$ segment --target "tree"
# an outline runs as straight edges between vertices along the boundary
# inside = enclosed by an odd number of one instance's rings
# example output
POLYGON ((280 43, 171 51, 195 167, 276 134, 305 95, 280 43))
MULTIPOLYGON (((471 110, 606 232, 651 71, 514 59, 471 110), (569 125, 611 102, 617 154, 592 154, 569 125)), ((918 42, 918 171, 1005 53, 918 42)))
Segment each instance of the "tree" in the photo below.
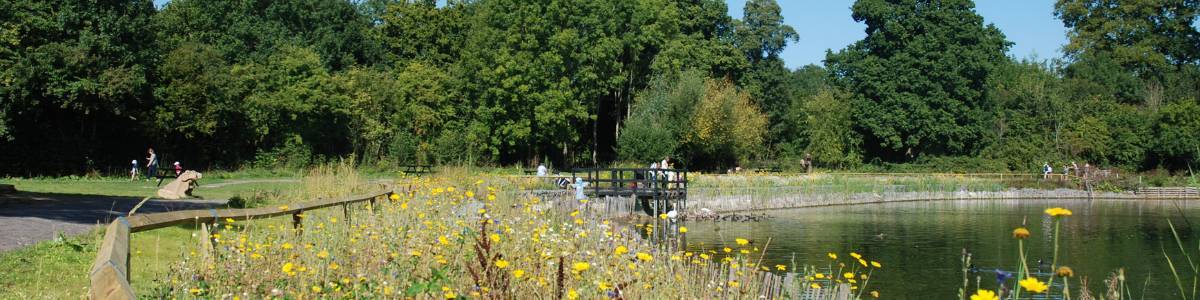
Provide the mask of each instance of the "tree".
POLYGON ((1063 47, 1067 56, 1079 60, 1085 59, 1088 54, 1102 54, 1109 57, 1128 72, 1144 79, 1157 78, 1172 65, 1194 63, 1200 56, 1200 34, 1195 26, 1200 9, 1200 1, 1190 0, 1147 1, 1127 0, 1058 0, 1055 4, 1055 16, 1061 19, 1066 27, 1070 29, 1068 33, 1069 43, 1063 47))
POLYGON ((744 163, 761 152, 765 137, 767 122, 767 118, 751 100, 749 94, 739 90, 728 80, 710 80, 706 80, 704 96, 696 103, 691 119, 689 131, 683 137, 684 147, 690 151, 687 156, 691 158, 690 166, 697 168, 713 168, 724 169, 738 163, 744 163))
POLYGON ((1163 162, 1174 167, 1184 167, 1193 168, 1200 167, 1194 164, 1200 157, 1200 107, 1195 100, 1187 100, 1166 105, 1160 113, 1160 120, 1155 128, 1156 144, 1156 152, 1163 162))
POLYGON ((835 76, 837 85, 854 94, 856 126, 863 132, 869 155, 889 160, 905 160, 921 155, 960 155, 973 153, 986 143, 993 105, 987 100, 985 85, 989 74, 1000 64, 1007 62, 1005 51, 1010 44, 995 26, 984 24, 982 18, 974 12, 973 2, 965 0, 858 0, 852 7, 854 20, 867 23, 866 37, 835 54, 827 55, 827 66, 835 76))
POLYGON ((823 89, 802 104, 805 111, 804 134, 808 143, 804 151, 812 155, 814 161, 828 166, 845 167, 854 165, 860 162, 861 158, 859 154, 860 138, 853 128, 852 108, 847 94, 833 89, 823 89))
POLYGON ((792 27, 784 24, 779 5, 773 0, 750 0, 745 3, 743 19, 737 23, 736 32, 738 47, 746 57, 750 66, 746 73, 740 75, 740 84, 768 116, 768 144, 772 145, 785 141, 784 137, 793 135, 794 130, 785 119, 792 97, 787 86, 787 81, 789 73, 779 55, 786 46, 789 41, 798 41, 798 35, 792 27))

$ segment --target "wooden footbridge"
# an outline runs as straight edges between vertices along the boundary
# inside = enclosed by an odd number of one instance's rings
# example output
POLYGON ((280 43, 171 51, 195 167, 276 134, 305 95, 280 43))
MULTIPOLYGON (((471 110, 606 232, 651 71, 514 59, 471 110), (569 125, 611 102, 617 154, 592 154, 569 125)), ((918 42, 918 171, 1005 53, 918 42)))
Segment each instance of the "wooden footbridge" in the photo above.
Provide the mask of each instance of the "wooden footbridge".
POLYGON ((616 168, 586 168, 574 170, 571 176, 575 178, 581 178, 588 183, 585 189, 585 194, 589 197, 602 198, 629 198, 636 201, 636 206, 649 215, 654 216, 687 206, 687 194, 689 177, 687 169, 616 168))

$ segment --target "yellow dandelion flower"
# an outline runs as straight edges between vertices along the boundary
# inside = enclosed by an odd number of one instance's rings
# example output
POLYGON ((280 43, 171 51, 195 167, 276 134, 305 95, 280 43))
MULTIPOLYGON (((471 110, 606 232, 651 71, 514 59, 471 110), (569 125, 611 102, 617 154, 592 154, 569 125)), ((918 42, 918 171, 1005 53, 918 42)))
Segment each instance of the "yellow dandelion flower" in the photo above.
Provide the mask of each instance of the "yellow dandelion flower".
POLYGON ((492 234, 490 234, 489 239, 494 242, 500 242, 501 239, 499 235, 494 233, 492 234))
POLYGON ((1049 208, 1045 210, 1045 213, 1050 216, 1053 217, 1071 216, 1072 212, 1070 210, 1063 208, 1059 207, 1055 207, 1053 208, 1049 208))
POLYGON ((422 252, 418 250, 414 249, 412 250, 410 250, 409 254, 412 256, 416 257, 420 257, 422 254, 422 252))
POLYGON ((458 295, 452 291, 448 291, 444 293, 444 297, 447 299, 454 299, 458 298, 458 295))
POLYGON ((509 266, 509 262, 502 259, 500 259, 495 262, 495 266, 498 268, 503 269, 509 266))
POLYGON ((787 266, 780 264, 779 264, 775 266, 777 270, 782 271, 786 271, 787 266))
POLYGON ((626 247, 622 245, 621 246, 617 246, 614 251, 615 254, 620 255, 627 253, 628 251, 627 247, 626 247))
POLYGON ((999 300, 999 298, 995 292, 989 290, 979 289, 976 293, 970 296, 970 300, 999 300))
POLYGON ((680 228, 679 226, 679 232, 682 233, 687 233, 688 230, 687 227, 685 227, 681 226, 680 228))
POLYGON ((1019 282, 1020 286, 1033 293, 1040 293, 1045 292, 1048 288, 1047 284, 1038 280, 1038 279, 1033 277, 1029 277, 1019 282))
POLYGON ((854 258, 855 259, 861 259, 862 257, 861 255, 855 252, 850 252, 850 256, 854 258))
POLYGON ((816 273, 815 275, 814 273, 814 278, 819 279, 824 279, 825 277, 826 276, 822 273, 816 273))
POLYGON ((1019 227, 1015 229, 1014 229, 1012 233, 1013 237, 1016 239, 1025 239, 1029 237, 1031 232, 1027 229, 1023 227, 1019 227))
POLYGON ((393 201, 397 201, 400 200, 400 196, 398 194, 392 193, 393 194, 389 195, 389 199, 393 201))
POLYGON ((732 250, 732 249, 728 247, 724 247, 726 248, 723 248, 723 251, 727 253, 731 252, 732 250))
POLYGON ((289 262, 284 264, 281 268, 282 272, 283 272, 289 275, 295 275, 295 271, 294 270, 295 266, 293 263, 289 262))
POLYGON ((813 282, 815 283, 811 283, 810 286, 811 289, 821 289, 821 285, 817 283, 813 282))
POLYGON ((322 288, 320 286, 314 285, 311 288, 312 292, 315 293, 320 293, 322 292, 322 288))
POLYGON ((328 257, 329 255, 328 251, 324 250, 322 250, 317 254, 317 258, 318 257, 323 259, 328 257))
POLYGON ((572 288, 571 290, 570 288, 567 295, 568 299, 574 300, 579 298, 579 296, 578 292, 574 289, 572 288))
POLYGON ((651 261, 653 258, 653 256, 647 253, 642 252, 638 252, 636 255, 638 260, 645 261, 651 261))
POLYGON ((576 272, 582 272, 587 270, 590 269, 590 264, 587 262, 577 262, 573 264, 572 269, 576 272))
POLYGON ((1070 277, 1074 276, 1073 271, 1070 267, 1066 266, 1060 266, 1056 271, 1056 275, 1060 277, 1070 277))
POLYGON ((283 249, 292 249, 295 247, 290 243, 285 243, 280 247, 283 249))
POLYGON ((739 245, 746 245, 750 242, 746 239, 740 238, 738 238, 734 241, 739 245))
POLYGON ((448 239, 444 236, 439 236, 438 239, 439 244, 445 245, 449 245, 450 243, 448 239))
POLYGON ((524 270, 519 269, 513 271, 512 274, 514 278, 520 278, 524 276, 525 272, 524 270))
POLYGON ((872 267, 876 268, 880 268, 882 267, 881 263, 880 263, 876 261, 871 261, 870 263, 872 267))
POLYGON ((870 294, 873 298, 879 298, 879 292, 877 291, 871 291, 870 294))
POLYGON ((843 274, 843 277, 849 279, 855 278, 854 273, 848 272, 847 272, 843 274))
POLYGON ((475 195, 473 191, 467 191, 465 194, 467 198, 474 198, 475 195))
POLYGON ((340 267, 335 261, 334 263, 330 263, 329 268, 331 270, 336 270, 340 267))
POLYGON ((831 260, 835 260, 839 257, 838 256, 837 254, 833 252, 830 252, 826 254, 831 260))

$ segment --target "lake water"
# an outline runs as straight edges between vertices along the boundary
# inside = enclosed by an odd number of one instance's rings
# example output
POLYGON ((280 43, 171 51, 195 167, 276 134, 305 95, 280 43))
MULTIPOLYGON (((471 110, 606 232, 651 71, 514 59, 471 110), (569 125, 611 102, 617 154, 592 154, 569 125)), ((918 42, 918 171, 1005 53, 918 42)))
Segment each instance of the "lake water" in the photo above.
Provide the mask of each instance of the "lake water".
MULTIPOLYGON (((809 208, 768 212, 774 219, 754 223, 710 222, 683 223, 690 229, 685 239, 690 251, 716 249, 733 244, 736 237, 748 238, 762 246, 771 238, 764 261, 764 265, 791 264, 794 256, 796 265, 828 266, 827 252, 835 252, 844 259, 852 250, 884 264, 883 270, 876 271, 867 290, 878 290, 885 299, 912 299, 923 296, 932 299, 953 299, 962 285, 962 249, 973 254, 972 262, 979 270, 983 288, 996 290, 995 268, 1014 272, 1018 259, 1017 242, 1012 238, 1011 231, 1025 222, 1032 235, 1026 242, 1030 267, 1044 259, 1047 270, 1053 251, 1053 221, 1042 212, 1047 207, 1066 207, 1075 214, 1065 218, 1061 230, 1059 264, 1073 267, 1076 277, 1071 281, 1072 295, 1078 295, 1079 276, 1087 276, 1091 292, 1103 293, 1103 279, 1119 268, 1125 268, 1126 280, 1135 299, 1140 298, 1145 287, 1145 299, 1178 298, 1178 293, 1162 250, 1166 249, 1184 278, 1185 288, 1190 291, 1191 272, 1171 233, 1167 220, 1173 222, 1189 254, 1197 259, 1199 240, 1193 229, 1200 225, 1200 202, 1189 201, 1131 200, 965 200, 892 203, 809 208)), ((976 276, 972 274, 972 291, 976 276)))

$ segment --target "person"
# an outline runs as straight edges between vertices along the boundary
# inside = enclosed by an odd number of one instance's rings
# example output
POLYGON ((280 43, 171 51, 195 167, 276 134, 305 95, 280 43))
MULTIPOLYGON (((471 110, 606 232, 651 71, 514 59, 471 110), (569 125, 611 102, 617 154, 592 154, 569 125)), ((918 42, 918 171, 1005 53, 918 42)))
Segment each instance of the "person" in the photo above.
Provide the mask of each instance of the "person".
POLYGON ((156 175, 157 165, 158 167, 157 161, 157 157, 155 152, 153 148, 149 148, 148 151, 147 163, 148 171, 146 175, 147 180, 151 180, 156 175))
POLYGON ((588 198, 584 192, 586 187, 589 184, 579 177, 576 177, 575 180, 574 187, 576 191, 576 197, 575 195, 576 200, 585 200, 588 198))
POLYGON ((1079 177, 1081 174, 1079 167, 1074 160, 1071 163, 1071 168, 1074 172, 1076 177, 1079 177))
POLYGON ((1052 172, 1052 168, 1048 162, 1045 162, 1043 166, 1043 180, 1048 179, 1049 174, 1052 172))
POLYGON ((1063 172, 1063 179, 1066 179, 1069 175, 1070 169, 1070 165, 1064 163, 1062 170, 1063 172))
POLYGON ((180 162, 176 161, 173 164, 175 172, 176 177, 177 176, 181 175, 182 171, 182 168, 180 162))
POLYGON ((132 167, 130 171, 130 177, 131 181, 135 181, 137 177, 139 169, 138 166, 138 161, 135 159, 131 161, 132 167))
POLYGON ((657 179, 657 171, 654 171, 658 169, 658 162, 652 162, 652 163, 649 168, 650 170, 648 176, 651 181, 653 181, 657 179))
POLYGON ((811 173, 812 169, 812 159, 811 154, 807 153, 806 153, 804 158, 802 161, 802 165, 804 168, 806 173, 811 173))
POLYGON ((541 177, 542 176, 547 176, 547 167, 543 164, 539 163, 537 167, 537 176, 541 177))

